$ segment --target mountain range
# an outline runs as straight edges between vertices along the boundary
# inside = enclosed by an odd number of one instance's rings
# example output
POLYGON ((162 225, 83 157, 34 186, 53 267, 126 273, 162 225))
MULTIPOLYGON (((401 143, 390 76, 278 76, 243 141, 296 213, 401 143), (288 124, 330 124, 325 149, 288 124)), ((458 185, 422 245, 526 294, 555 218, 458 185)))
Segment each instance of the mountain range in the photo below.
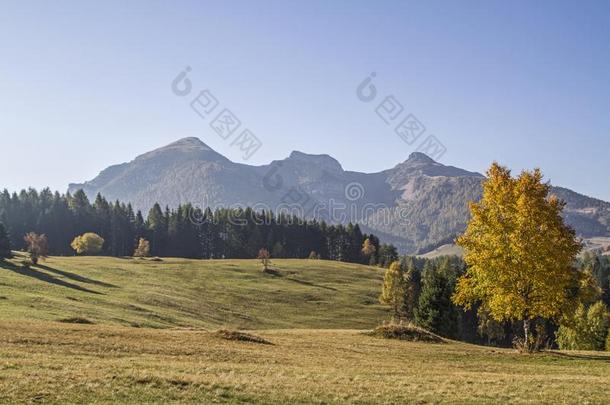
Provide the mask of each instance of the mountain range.
MULTIPOLYGON (((384 241, 394 243, 403 252, 410 253, 430 250, 451 240, 465 229, 468 218, 468 203, 481 197, 483 175, 436 162, 425 154, 417 152, 411 154, 408 159, 392 168, 376 173, 363 173, 344 170, 337 160, 328 155, 316 155, 293 151, 289 157, 260 166, 254 166, 232 162, 195 137, 181 139, 164 147, 140 155, 130 162, 108 167, 92 180, 81 184, 69 184, 70 193, 82 188, 91 199, 99 193, 108 199, 129 202, 136 208, 146 212, 156 202, 171 208, 186 202, 202 207, 246 207, 294 213, 303 217, 324 220, 334 223, 359 222, 365 231, 374 232, 384 241)), ((610 236, 610 203, 586 196, 562 187, 552 187, 552 193, 566 201, 565 218, 581 237, 610 236)))

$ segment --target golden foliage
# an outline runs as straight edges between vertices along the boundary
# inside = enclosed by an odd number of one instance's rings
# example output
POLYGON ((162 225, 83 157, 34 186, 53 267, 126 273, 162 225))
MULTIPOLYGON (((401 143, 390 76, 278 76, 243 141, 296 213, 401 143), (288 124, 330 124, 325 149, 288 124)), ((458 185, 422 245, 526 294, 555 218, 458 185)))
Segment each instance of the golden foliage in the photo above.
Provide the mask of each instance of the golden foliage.
POLYGON ((469 267, 465 275, 459 280, 453 299, 456 304, 469 308, 477 301, 481 302, 496 321, 513 320, 529 320, 537 317, 558 318, 581 297, 581 293, 574 293, 574 287, 583 283, 583 276, 572 266, 581 246, 573 230, 564 224, 561 214, 564 203, 553 196, 549 196, 550 185, 543 183, 540 170, 524 171, 516 178, 511 177, 510 170, 494 163, 487 173, 488 179, 484 182, 482 199, 477 203, 470 203, 471 219, 465 232, 456 242, 465 250, 464 259, 469 267))
POLYGON ((376 251, 375 245, 371 242, 369 238, 368 238, 364 240, 363 245, 361 250, 362 254, 366 257, 369 257, 375 253, 376 251))
POLYGON ((144 238, 139 238, 138 245, 133 255, 135 257, 146 257, 150 256, 150 245, 149 241, 144 238))
POLYGON ((399 261, 394 261, 386 271, 384 276, 384 280, 381 294, 379 298, 380 303, 390 305, 393 310, 394 319, 400 319, 405 302, 405 296, 406 288, 403 272, 399 261))
POLYGON ((89 232, 82 235, 78 236, 72 241, 71 246, 78 254, 96 254, 101 252, 104 243, 104 239, 98 235, 94 233, 89 232))

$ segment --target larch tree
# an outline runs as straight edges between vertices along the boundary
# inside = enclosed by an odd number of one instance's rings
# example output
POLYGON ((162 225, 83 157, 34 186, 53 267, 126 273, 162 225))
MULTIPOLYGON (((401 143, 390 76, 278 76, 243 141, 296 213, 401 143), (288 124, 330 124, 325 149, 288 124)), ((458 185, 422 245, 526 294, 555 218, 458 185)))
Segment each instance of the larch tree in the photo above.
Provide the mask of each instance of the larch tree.
POLYGON ((388 305, 393 309, 393 320, 399 320, 404 317, 405 295, 407 287, 403 271, 399 261, 393 261, 385 273, 382 290, 381 294, 379 298, 380 303, 388 305))
POLYGON ((45 234, 40 235, 33 232, 29 232, 29 233, 25 235, 24 240, 26 243, 26 249, 30 256, 30 260, 34 265, 38 264, 38 261, 47 257, 48 253, 48 240, 45 234))
POLYGON ((575 308, 578 296, 574 291, 581 281, 581 277, 573 265, 581 246, 573 230, 564 223, 561 214, 564 204, 554 196, 549 196, 550 186, 543 182, 540 170, 524 171, 516 178, 511 177, 510 170, 494 163, 488 171, 483 187, 483 196, 479 202, 470 204, 471 219, 465 232, 456 242, 465 250, 464 258, 468 266, 466 273, 459 279, 453 301, 469 310, 475 302, 480 302, 496 321, 519 321, 523 323, 525 348, 531 351, 531 323, 535 318, 558 319, 566 312, 575 308))
POLYGON ((149 241, 144 238, 139 238, 138 244, 133 254, 134 257, 141 257, 139 258, 151 256, 150 255, 150 245, 149 241))
POLYGON ((263 271, 266 272, 269 270, 269 267, 271 263, 271 256, 267 248, 261 248, 258 253, 257 258, 261 263, 263 267, 263 271))
POLYGON ((363 243, 361 251, 364 257, 370 260, 371 257, 376 251, 375 245, 373 244, 369 238, 366 238, 363 243))

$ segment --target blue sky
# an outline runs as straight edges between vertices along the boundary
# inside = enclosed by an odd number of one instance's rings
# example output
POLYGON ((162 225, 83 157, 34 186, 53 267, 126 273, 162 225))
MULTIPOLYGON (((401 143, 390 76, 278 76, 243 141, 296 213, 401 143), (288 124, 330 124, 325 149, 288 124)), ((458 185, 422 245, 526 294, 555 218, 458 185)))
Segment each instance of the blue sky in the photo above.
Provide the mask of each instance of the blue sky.
POLYGON ((447 148, 440 162, 482 172, 495 160, 517 171, 538 166, 553 183, 610 201, 610 2, 377 1, 109 2, 4 2, 0 3, 0 129, 1 151, 0 188, 49 187, 65 192, 68 183, 91 179, 106 166, 130 160, 136 155, 186 136, 196 136, 230 159, 244 163, 241 152, 210 129, 209 122, 192 112, 188 98, 173 95, 170 82, 188 65, 194 91, 209 89, 224 108, 229 108, 264 144, 246 163, 259 164, 286 157, 292 150, 331 154, 347 169, 370 172, 386 169, 406 159, 418 146, 405 144, 374 112, 378 100, 366 104, 356 97, 356 86, 373 71, 380 98, 392 94, 404 107, 404 113, 414 114, 447 148))

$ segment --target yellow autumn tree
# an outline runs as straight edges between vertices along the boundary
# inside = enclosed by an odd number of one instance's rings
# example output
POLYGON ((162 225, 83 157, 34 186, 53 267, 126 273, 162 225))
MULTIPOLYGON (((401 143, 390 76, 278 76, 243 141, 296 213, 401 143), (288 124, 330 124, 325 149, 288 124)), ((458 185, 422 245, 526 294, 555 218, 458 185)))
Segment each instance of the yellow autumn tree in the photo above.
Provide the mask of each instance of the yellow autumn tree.
POLYGON ((89 232, 82 235, 78 236, 72 241, 71 246, 78 254, 85 254, 94 255, 99 253, 102 249, 104 242, 105 242, 103 238, 96 234, 91 232, 89 232))
POLYGON ((524 171, 516 178, 511 177, 510 170, 494 163, 488 171, 483 187, 483 196, 479 202, 470 204, 471 218, 466 230, 456 243, 464 249, 468 271, 459 279, 453 299, 455 304, 468 308, 478 301, 496 321, 523 321, 524 347, 531 351, 531 321, 536 318, 558 319, 576 307, 579 297, 578 292, 587 277, 574 268, 573 263, 581 247, 573 230, 564 223, 561 214, 564 204, 554 196, 549 196, 550 186, 543 182, 540 170, 524 171))
POLYGON ((371 242, 369 238, 368 238, 364 240, 361 251, 363 255, 367 258, 368 258, 376 252, 376 250, 375 245, 371 242))
POLYGON ((139 238, 138 244, 133 254, 133 257, 139 257, 141 258, 150 256, 150 242, 144 238, 139 238))
POLYGON ((381 294, 379 298, 380 303, 391 306, 393 311, 393 320, 399 321, 403 316, 405 302, 406 284, 403 272, 399 261, 394 261, 386 271, 384 276, 384 280, 381 294))

